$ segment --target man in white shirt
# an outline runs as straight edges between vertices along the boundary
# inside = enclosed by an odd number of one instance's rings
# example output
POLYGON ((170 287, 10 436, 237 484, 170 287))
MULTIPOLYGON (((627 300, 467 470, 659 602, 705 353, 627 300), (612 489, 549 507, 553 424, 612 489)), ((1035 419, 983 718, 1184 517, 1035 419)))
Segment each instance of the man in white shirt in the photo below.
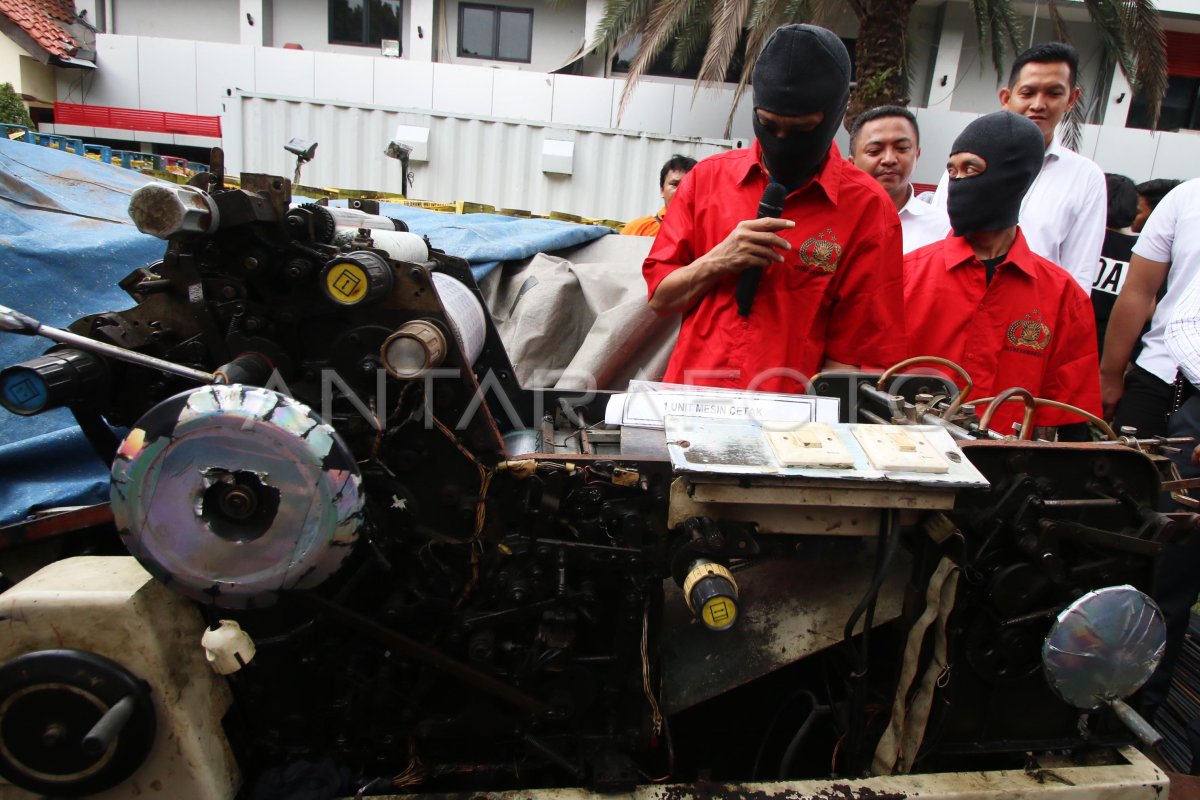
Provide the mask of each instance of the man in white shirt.
MULTIPOLYGON (((1035 122, 1043 133, 1046 149, 1042 170, 1026 196, 1020 214, 1019 225, 1033 251, 1067 270, 1090 296, 1105 234, 1107 190, 1103 172, 1092 161, 1065 148, 1054 138, 1055 129, 1078 99, 1081 91, 1077 85, 1078 53, 1068 44, 1052 42, 1038 45, 1022 53, 1014 62, 1008 84, 998 92, 1001 106, 1006 110, 1023 115, 1035 122)), ((947 178, 943 175, 933 203, 945 208, 947 178)))
MULTIPOLYGON (((1180 405, 1171 415, 1165 432, 1172 437, 1200 437, 1200 280, 1196 280, 1196 266, 1200 259, 1200 180, 1192 180, 1167 195, 1150 217, 1141 235, 1154 237, 1135 246, 1135 258, 1155 257, 1171 263, 1167 294, 1156 311, 1151 333, 1157 335, 1163 358, 1178 366, 1180 405), (1171 308, 1162 312, 1169 299, 1171 308)), ((1162 610, 1168 631, 1161 664, 1141 690, 1142 711, 1151 722, 1166 697, 1175 665, 1200 587, 1200 537, 1193 537, 1180 543, 1167 543, 1156 559, 1152 596, 1162 610)), ((1200 477, 1200 446, 1183 448, 1171 456, 1183 478, 1200 477)), ((1172 502, 1165 511, 1181 510, 1172 502)))
POLYGON ((911 182, 911 176, 920 155, 918 124, 912 112, 900 106, 880 106, 859 114, 850 130, 849 161, 870 175, 888 192, 900 216, 902 227, 904 254, 943 238, 950 232, 950 224, 945 210, 916 197, 911 182))
POLYGON ((1115 414, 1114 422, 1119 426, 1132 425, 1142 437, 1164 434, 1172 403, 1172 387, 1179 363, 1167 347, 1166 330, 1185 291, 1200 279, 1200 178, 1182 184, 1167 194, 1151 215, 1134 246, 1127 276, 1110 314, 1101 363, 1101 392, 1106 416, 1115 414), (1126 364, 1152 308, 1153 312, 1150 329, 1142 338, 1143 348, 1132 368, 1126 374, 1126 364), (1166 292, 1155 307, 1155 298, 1165 282, 1166 292))

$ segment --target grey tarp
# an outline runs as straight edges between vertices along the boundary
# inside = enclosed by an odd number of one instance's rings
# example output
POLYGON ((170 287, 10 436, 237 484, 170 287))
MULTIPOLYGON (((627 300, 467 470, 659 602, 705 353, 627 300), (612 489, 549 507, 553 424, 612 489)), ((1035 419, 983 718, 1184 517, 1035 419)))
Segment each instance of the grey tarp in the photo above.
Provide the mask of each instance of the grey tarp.
POLYGON ((653 240, 649 237, 608 236, 580 246, 509 263, 487 275, 480 286, 522 386, 534 388, 623 390, 632 378, 655 380, 663 374, 678 331, 679 316, 660 318, 648 308, 641 266, 653 240))

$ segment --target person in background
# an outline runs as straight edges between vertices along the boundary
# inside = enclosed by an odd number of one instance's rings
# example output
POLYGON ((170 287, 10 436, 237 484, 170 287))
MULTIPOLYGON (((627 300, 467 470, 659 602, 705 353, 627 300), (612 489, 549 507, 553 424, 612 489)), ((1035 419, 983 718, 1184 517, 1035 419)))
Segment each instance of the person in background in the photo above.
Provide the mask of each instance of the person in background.
POLYGON ((950 224, 944 210, 916 197, 910 178, 920 157, 919 130, 915 115, 908 109, 898 106, 880 106, 859 114, 850 130, 850 161, 876 180, 888 193, 900 216, 903 236, 903 249, 906 253, 945 237, 950 230, 950 224))
POLYGON ((751 147, 716 154, 701 161, 682 183, 643 266, 650 307, 660 314, 682 314, 681 330, 664 377, 668 382, 783 392, 804 392, 817 370, 890 366, 903 356, 902 269, 901 224, 890 198, 874 180, 844 160, 833 140, 849 103, 851 63, 846 47, 833 32, 813 25, 793 24, 775 29, 755 63, 751 79, 754 140, 751 147))
POLYGON ((1135 243, 1126 278, 1109 317, 1101 364, 1101 387, 1106 417, 1111 415, 1116 427, 1134 427, 1141 438, 1165 434, 1174 399, 1173 385, 1179 364, 1166 347, 1165 330, 1184 291, 1200 278, 1200 179, 1191 179, 1171 190, 1156 207, 1135 243), (1127 367, 1139 337, 1143 347, 1132 368, 1127 367), (1144 336, 1140 334, 1153 311, 1150 328, 1144 336))
POLYGON ((1150 215, 1164 196, 1183 181, 1173 179, 1152 179, 1137 185, 1138 198, 1136 215, 1131 225, 1132 233, 1140 233, 1150 215))
MULTIPOLYGON (((904 262, 904 298, 909 356, 940 356, 961 365, 973 379, 976 393, 992 397, 1011 387, 1022 387, 1037 397, 1063 402, 1097 415, 1100 409, 1096 339, 1088 297, 1067 272, 1031 250, 1017 221, 1023 199, 1042 167, 1044 143, 1037 125, 1020 115, 1001 110, 969 123, 953 144, 948 165, 948 212, 953 235, 908 254, 904 262)), ((1053 408, 1039 408, 1032 423, 1036 428, 1057 428, 1056 432, 1029 431, 1030 435, 1074 441, 1090 439, 1086 424, 1074 413, 1053 408)), ((990 429, 1007 436, 1021 417, 1022 403, 1003 403, 992 417, 990 429)))
POLYGON ((660 171, 660 195, 663 201, 663 208, 654 215, 635 219, 627 223, 621 231, 622 235, 656 236, 660 228, 663 218, 680 183, 684 177, 697 164, 696 160, 686 156, 676 154, 664 164, 660 171))
MULTIPOLYGON (((1164 347, 1172 363, 1178 365, 1174 411, 1171 415, 1165 432, 1170 437, 1200 437, 1200 280, 1189 279, 1178 293, 1174 292, 1174 270, 1186 261, 1194 261, 1200 249, 1200 232, 1195 229, 1200 220, 1200 181, 1193 180, 1176 191, 1185 191, 1192 183, 1188 199, 1169 196, 1175 209, 1169 209, 1164 201, 1155 211, 1142 236, 1161 237, 1159 244, 1169 244, 1172 261, 1171 293, 1176 295, 1173 310, 1161 332, 1164 347), (1170 227, 1160 213, 1173 211, 1170 227)), ((1163 613, 1167 634, 1162 661, 1140 692, 1142 714, 1152 723, 1166 698, 1194 604, 1200 591, 1200 537, 1193 536, 1181 542, 1168 542, 1156 558, 1152 596, 1163 613)), ((1200 447, 1182 446, 1169 455, 1183 479, 1200 477, 1200 447)), ((1171 499, 1161 510, 1173 511, 1187 510, 1171 499)), ((1195 720, 1184 720, 1190 731, 1195 728, 1195 720)), ((1197 497, 1200 493, 1192 489, 1191 495, 1197 497)))
POLYGON ((1111 311, 1127 274, 1133 246, 1137 239, 1129 227, 1137 213, 1138 205, 1138 195, 1134 182, 1124 175, 1105 174, 1108 192, 1108 209, 1106 233, 1098 270, 1092 288, 1091 298, 1095 313, 1098 341, 1102 352, 1104 339, 1111 311))
MULTIPOLYGON (((1020 114, 1036 123, 1044 136, 1045 154, 1042 168, 1021 207, 1020 224, 1030 249, 1069 272, 1089 295, 1103 244, 1106 216, 1106 188, 1103 173, 1092 161, 1064 147, 1055 137, 1056 127, 1079 99, 1077 51, 1066 43, 1052 42, 1034 46, 1017 57, 1011 70, 1008 85, 1000 89, 999 98, 1003 109, 1020 114)), ((944 207, 948 182, 944 178, 938 187, 934 202, 944 207)))

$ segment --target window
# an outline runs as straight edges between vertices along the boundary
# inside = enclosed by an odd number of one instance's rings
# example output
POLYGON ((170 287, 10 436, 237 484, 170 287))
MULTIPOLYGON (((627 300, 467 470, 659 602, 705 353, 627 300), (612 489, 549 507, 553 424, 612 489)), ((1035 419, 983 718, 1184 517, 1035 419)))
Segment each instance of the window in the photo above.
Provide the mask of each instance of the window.
MULTIPOLYGON (((1200 129, 1200 34, 1191 34, 1168 30, 1165 34, 1169 78, 1167 91, 1162 104, 1157 130, 1166 131, 1185 129, 1200 129)), ((1150 129, 1150 115, 1144 96, 1139 94, 1132 99, 1126 127, 1150 129)))
POLYGON ((462 3, 459 6, 458 33, 458 55, 464 57, 529 63, 531 59, 532 29, 533 10, 462 3))
MULTIPOLYGON (((1182 129, 1200 129, 1200 78, 1170 75, 1167 92, 1162 103, 1157 130, 1164 131, 1176 131, 1182 129)), ((1149 129, 1150 125, 1149 109, 1143 95, 1139 94, 1133 98, 1127 121, 1127 127, 1149 129)))
POLYGON ((401 40, 401 15, 400 0, 329 0, 329 43, 380 47, 383 39, 401 40))

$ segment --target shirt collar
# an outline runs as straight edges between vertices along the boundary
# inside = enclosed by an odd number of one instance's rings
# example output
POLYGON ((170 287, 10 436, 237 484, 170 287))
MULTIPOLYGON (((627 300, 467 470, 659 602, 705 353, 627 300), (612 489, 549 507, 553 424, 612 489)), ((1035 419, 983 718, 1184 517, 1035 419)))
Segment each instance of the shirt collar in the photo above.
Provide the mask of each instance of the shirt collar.
MULTIPOLYGON (((836 206, 838 199, 838 188, 841 182, 842 172, 849 164, 842 156, 836 142, 832 142, 829 151, 813 179, 807 184, 791 193, 807 190, 810 185, 816 184, 831 202, 836 206)), ((748 149, 740 172, 734 174, 740 184, 745 185, 761 176, 763 181, 770 179, 762 163, 762 153, 760 145, 756 138, 748 149)))
POLYGON ((910 183, 909 188, 909 195, 907 200, 901 211, 916 216, 924 215, 934 210, 932 205, 921 200, 916 197, 914 188, 910 183))
MULTIPOLYGON (((943 240, 945 268, 948 272, 963 265, 981 263, 975 256, 973 249, 964 237, 952 235, 943 240)), ((1016 232, 1016 236, 1002 264, 1012 264, 1028 276, 1033 277, 1034 273, 1031 267, 1032 253, 1019 226, 1016 232)))
POLYGON ((1048 161, 1052 158, 1056 160, 1061 159, 1064 148, 1055 135, 1045 151, 1044 161, 1048 161))

